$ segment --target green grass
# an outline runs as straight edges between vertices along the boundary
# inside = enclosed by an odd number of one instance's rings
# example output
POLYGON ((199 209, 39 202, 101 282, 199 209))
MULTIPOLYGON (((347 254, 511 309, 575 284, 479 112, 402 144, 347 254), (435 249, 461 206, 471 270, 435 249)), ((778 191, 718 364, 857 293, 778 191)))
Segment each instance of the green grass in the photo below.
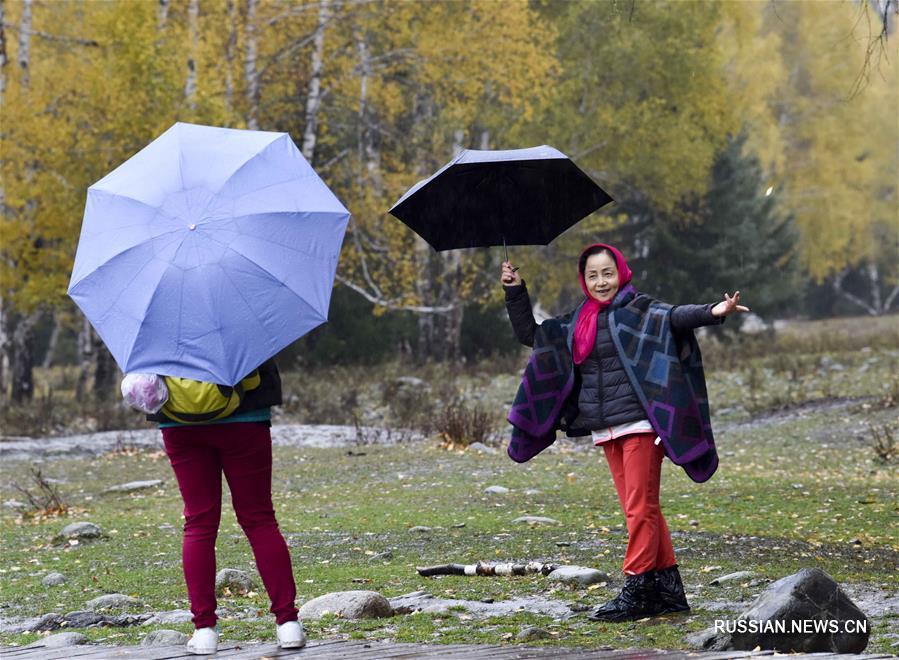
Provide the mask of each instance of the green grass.
MULTIPOLYGON (((871 446, 871 428, 896 428, 899 362, 893 323, 872 321, 861 337, 837 322, 812 323, 772 341, 748 340, 731 348, 711 343, 704 348, 721 468, 707 484, 693 484, 678 467, 665 463, 661 498, 693 609, 691 616, 626 624, 593 624, 581 613, 563 622, 525 612, 482 620, 457 610, 358 622, 332 618, 306 622, 310 636, 444 643, 510 643, 524 626, 537 624, 552 635, 533 644, 582 646, 685 648, 684 635, 744 609, 765 586, 765 581, 710 587, 711 578, 738 570, 752 570, 760 580, 774 580, 806 567, 821 567, 839 582, 896 597, 899 590, 899 459, 880 461, 871 446), (720 610, 722 602, 734 603, 732 611, 720 610)), ((601 450, 568 446, 518 466, 503 456, 443 451, 435 440, 408 445, 355 447, 353 456, 344 449, 275 448, 274 501, 291 550, 300 603, 332 590, 373 589, 389 597, 423 589, 437 596, 475 600, 538 595, 591 606, 610 598, 616 591, 627 534, 601 450), (590 589, 554 588, 543 578, 418 577, 415 566, 479 560, 532 560, 593 566, 614 575, 613 583, 590 589), (513 526, 512 519, 524 514, 550 516, 562 524, 551 527, 513 526), (482 493, 491 484, 513 489, 501 497, 482 493), (427 535, 408 531, 417 524, 433 528, 427 535), (389 549, 390 559, 374 558, 389 549)), ((0 614, 7 617, 81 610, 87 600, 108 592, 140 597, 148 612, 188 607, 180 563, 181 500, 166 457, 160 452, 121 452, 90 460, 56 460, 40 464, 45 476, 65 480, 57 487, 72 510, 65 518, 20 518, 6 508, 0 514, 3 560, 0 566, 0 614), (67 524, 81 519, 96 522, 105 536, 92 543, 54 544, 52 537, 67 524), (131 495, 100 495, 106 487, 134 479, 164 479, 162 488, 131 495), (40 578, 57 570, 70 580, 61 587, 43 588, 40 578)), ((352 395, 313 379, 284 378, 296 400, 319 399, 314 416, 356 405, 359 419, 367 409, 381 408, 387 421, 417 416, 416 410, 391 410, 385 384, 354 378, 348 370, 341 380, 352 384, 352 395)), ((517 376, 461 371, 450 375, 433 365, 418 373, 390 366, 384 378, 414 374, 438 383, 430 396, 447 400, 454 392, 482 394, 481 403, 502 410, 514 394, 517 376)), ((220 620, 225 640, 274 640, 266 595, 260 590, 253 595, 219 599, 229 614, 220 620)), ((228 505, 228 494, 218 544, 218 565, 256 573, 250 549, 228 505)), ((29 486, 28 463, 7 460, 0 464, 0 499, 23 499, 11 484, 29 486)), ((92 640, 121 644, 137 644, 153 627, 81 630, 92 640)), ((867 651, 892 653, 899 616, 879 620, 867 651)), ((279 421, 305 421, 302 405, 293 404, 279 421)), ((1 644, 25 644, 38 636, 2 634, 1 644)), ((190 624, 164 626, 189 632, 190 624)), ((350 419, 316 419, 340 424, 350 419)))
MULTIPOLYGON (((617 582, 595 590, 551 589, 544 578, 419 578, 416 565, 483 560, 534 560, 590 565, 617 576, 626 538, 612 484, 600 451, 587 449, 544 455, 522 466, 504 457, 447 452, 430 443, 395 447, 365 446, 365 456, 348 456, 345 450, 276 448, 275 504, 293 555, 299 602, 336 589, 373 589, 391 597, 423 588, 439 596, 465 599, 504 598, 540 594, 593 605, 614 594, 617 582), (523 527, 510 522, 522 514, 547 515, 563 523, 555 527, 523 527), (513 489, 505 496, 485 495, 482 489, 496 483, 513 489), (416 524, 433 528, 428 535, 408 532, 416 524), (392 550, 390 560, 372 560, 373 554, 392 550)), ((355 638, 448 643, 509 641, 523 625, 541 625, 553 634, 539 644, 682 647, 685 632, 705 627, 722 614, 702 608, 708 600, 751 598, 761 586, 708 587, 712 576, 747 569, 772 580, 809 566, 819 566, 840 582, 871 584, 897 592, 899 480, 894 466, 878 464, 870 447, 853 434, 865 424, 894 416, 894 409, 872 412, 856 407, 764 424, 725 427, 718 435, 723 464, 708 484, 693 485, 678 468, 666 462, 663 475, 663 504, 695 610, 691 617, 648 624, 596 625, 581 615, 564 622, 526 613, 473 623, 462 613, 401 616, 374 622, 327 620, 308 624, 312 638, 347 634, 355 638)), ((18 520, 8 512, 3 516, 2 600, 6 617, 78 610, 90 599, 110 591, 137 596, 153 611, 188 607, 180 569, 180 499, 166 459, 161 453, 113 454, 92 460, 61 460, 43 464, 45 475, 68 480, 58 488, 76 512, 64 519, 18 520), (64 525, 77 519, 99 523, 106 536, 92 543, 56 545, 50 540, 64 525), (160 489, 127 496, 98 495, 107 486, 137 478, 166 480, 160 489), (70 579, 63 587, 43 588, 41 576, 59 570, 70 579)), ((242 621, 247 614, 266 614, 268 602, 261 594, 220 600, 232 615, 221 621, 225 637, 232 640, 272 640, 271 620, 242 621)), ((219 566, 255 571, 250 549, 227 506, 218 543, 219 566)), ((92 640, 137 644, 150 627, 83 630, 92 640)), ((2 464, 3 498, 15 497, 8 484, 23 479, 23 465, 2 464)), ((899 622, 894 618, 873 640, 870 650, 888 650, 883 635, 899 622)), ((2 643, 28 643, 35 635, 0 635, 2 643)), ((170 626, 187 632, 190 625, 170 626)))

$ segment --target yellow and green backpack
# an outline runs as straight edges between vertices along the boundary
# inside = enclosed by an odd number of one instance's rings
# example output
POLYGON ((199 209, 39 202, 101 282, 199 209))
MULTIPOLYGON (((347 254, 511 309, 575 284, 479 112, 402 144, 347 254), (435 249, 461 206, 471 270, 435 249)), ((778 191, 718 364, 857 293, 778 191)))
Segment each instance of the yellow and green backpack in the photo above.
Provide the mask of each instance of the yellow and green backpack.
POLYGON ((168 399, 160 411, 167 417, 177 422, 187 424, 199 424, 222 419, 232 414, 241 405, 245 393, 259 387, 261 380, 258 368, 233 387, 165 375, 164 380, 169 392, 168 399))

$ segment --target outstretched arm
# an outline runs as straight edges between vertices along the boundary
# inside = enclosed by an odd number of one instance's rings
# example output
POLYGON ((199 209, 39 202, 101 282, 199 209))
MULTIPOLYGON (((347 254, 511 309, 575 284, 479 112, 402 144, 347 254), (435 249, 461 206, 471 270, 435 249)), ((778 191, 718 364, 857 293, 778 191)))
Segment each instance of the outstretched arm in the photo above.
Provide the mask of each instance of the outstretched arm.
POLYGON ((729 314, 736 312, 748 312, 749 308, 738 304, 740 295, 737 291, 732 298, 725 292, 725 300, 717 304, 695 305, 678 305, 673 308, 671 314, 671 324, 674 329, 679 330, 695 329, 702 326, 722 324, 729 314))
POLYGON ((534 318, 526 286, 515 267, 509 262, 503 262, 501 281, 504 287, 507 312, 517 339, 526 346, 533 346, 534 336, 537 324, 534 318))

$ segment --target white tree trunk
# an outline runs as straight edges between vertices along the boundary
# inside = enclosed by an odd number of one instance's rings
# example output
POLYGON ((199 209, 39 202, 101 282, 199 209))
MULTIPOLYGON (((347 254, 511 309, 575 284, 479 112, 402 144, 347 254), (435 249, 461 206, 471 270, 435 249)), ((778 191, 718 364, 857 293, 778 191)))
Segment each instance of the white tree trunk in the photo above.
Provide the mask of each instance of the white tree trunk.
POLYGON ((5 398, 7 393, 7 377, 9 373, 9 355, 10 345, 9 347, 8 325, 7 302, 0 296, 0 399, 5 398))
MULTIPOLYGON (((8 61, 6 43, 6 37, 4 24, 5 16, 5 0, 0 0, 0 108, 3 107, 6 83, 7 61, 8 61)), ((0 296, 0 353, 3 350, 5 334, 2 325, 2 314, 3 300, 0 296)), ((0 178, 0 214, 5 214, 5 188, 0 178)), ((5 392, 3 376, 7 372, 0 363, 0 394, 5 392)), ((5 359, 5 352, 3 352, 0 360, 5 359)), ((0 152, 0 164, 2 164, 2 152, 0 152)))
POLYGON ((225 53, 225 103, 226 111, 230 114, 233 109, 234 81, 233 80, 233 63, 235 58, 235 54, 237 39, 237 10, 235 0, 227 0, 226 6, 228 18, 228 28, 229 30, 225 53))
POLYGON ((187 61, 187 76, 184 90, 184 94, 188 107, 192 110, 196 110, 197 80, 197 63, 199 43, 198 27, 199 11, 199 0, 190 0, 188 7, 188 26, 190 43, 187 61))
POLYGON ((856 305, 865 310, 868 315, 877 316, 880 312, 865 301, 852 293, 843 289, 842 284, 843 280, 848 272, 848 270, 845 270, 835 276, 833 282, 833 287, 837 294, 841 296, 848 301, 856 305))
POLYGON ((170 0, 159 0, 159 4, 157 16, 157 28, 160 32, 165 28, 167 21, 170 4, 170 0))
POLYGON ((77 401, 84 401, 87 394, 87 387, 91 372, 93 361, 94 344, 92 336, 92 328, 88 320, 79 310, 78 313, 82 320, 81 326, 78 337, 79 369, 79 375, 76 384, 75 396, 77 401))
POLYGON ((313 163, 317 137, 318 115, 321 104, 321 79, 324 61, 324 38, 326 26, 330 19, 330 0, 320 0, 318 23, 313 43, 311 74, 308 86, 305 113, 305 124, 302 148, 302 152, 307 161, 313 163))
MULTIPOLYGON (((0 107, 3 107, 4 98, 6 83, 6 72, 7 56, 6 39, 4 23, 5 19, 5 0, 0 0, 0 107)), ((0 209, 2 209, 2 197, 0 197, 0 209)))
POLYGON ((244 64, 246 99, 248 104, 247 115, 247 125, 249 129, 258 130, 258 124, 259 78, 258 80, 257 60, 256 11, 259 0, 247 0, 247 8, 245 29, 246 39, 246 50, 244 64))
POLYGON ((21 21, 20 22, 18 52, 17 58, 19 66, 21 70, 21 84, 23 88, 28 88, 30 81, 30 44, 32 29, 32 0, 23 0, 21 21))

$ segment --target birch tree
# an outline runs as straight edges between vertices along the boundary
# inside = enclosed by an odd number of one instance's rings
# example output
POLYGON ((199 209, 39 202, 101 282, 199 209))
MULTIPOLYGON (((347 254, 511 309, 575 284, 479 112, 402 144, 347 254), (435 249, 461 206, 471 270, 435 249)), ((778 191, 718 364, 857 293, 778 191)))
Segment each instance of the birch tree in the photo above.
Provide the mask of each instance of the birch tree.
POLYGON ((321 107, 321 85, 324 62, 324 42, 326 29, 331 17, 330 0, 319 0, 318 24, 315 33, 311 58, 310 74, 307 91, 305 113, 305 123, 301 150, 307 161, 313 164, 317 137, 319 111, 321 107))
POLYGON ((195 112, 197 105, 197 66, 199 43, 199 29, 198 25, 199 17, 199 0, 189 0, 188 9, 188 28, 189 50, 187 60, 187 72, 184 93, 185 100, 189 108, 195 112))

